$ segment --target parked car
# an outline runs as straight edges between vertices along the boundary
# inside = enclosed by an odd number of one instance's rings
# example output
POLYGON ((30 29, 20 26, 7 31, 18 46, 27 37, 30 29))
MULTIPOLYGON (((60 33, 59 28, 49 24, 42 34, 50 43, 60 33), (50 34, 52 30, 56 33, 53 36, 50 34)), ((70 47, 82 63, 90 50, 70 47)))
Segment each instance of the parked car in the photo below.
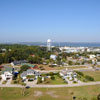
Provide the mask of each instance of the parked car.
POLYGON ((24 87, 27 89, 28 89, 31 87, 29 86, 24 87))

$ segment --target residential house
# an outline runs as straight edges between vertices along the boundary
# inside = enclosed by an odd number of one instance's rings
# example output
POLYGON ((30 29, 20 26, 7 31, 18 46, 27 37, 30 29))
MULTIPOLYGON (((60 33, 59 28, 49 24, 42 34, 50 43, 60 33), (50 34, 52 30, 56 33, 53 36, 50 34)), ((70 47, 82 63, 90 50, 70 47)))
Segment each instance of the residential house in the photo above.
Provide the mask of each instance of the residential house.
POLYGON ((28 69, 28 70, 23 72, 23 74, 22 72, 20 76, 23 80, 27 79, 27 76, 29 75, 31 75, 29 76, 34 75, 37 80, 38 76, 39 78, 41 74, 39 72, 32 69, 28 69))

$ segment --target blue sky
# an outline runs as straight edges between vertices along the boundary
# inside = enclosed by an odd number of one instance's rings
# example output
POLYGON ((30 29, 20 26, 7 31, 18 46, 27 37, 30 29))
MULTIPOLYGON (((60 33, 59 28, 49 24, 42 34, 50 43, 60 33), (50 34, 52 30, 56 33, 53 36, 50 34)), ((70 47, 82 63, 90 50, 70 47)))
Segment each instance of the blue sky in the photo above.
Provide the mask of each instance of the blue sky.
POLYGON ((40 42, 44 42, 49 38, 53 40, 51 41, 68 42, 100 42, 100 0, 0 0, 0 42, 40 42))

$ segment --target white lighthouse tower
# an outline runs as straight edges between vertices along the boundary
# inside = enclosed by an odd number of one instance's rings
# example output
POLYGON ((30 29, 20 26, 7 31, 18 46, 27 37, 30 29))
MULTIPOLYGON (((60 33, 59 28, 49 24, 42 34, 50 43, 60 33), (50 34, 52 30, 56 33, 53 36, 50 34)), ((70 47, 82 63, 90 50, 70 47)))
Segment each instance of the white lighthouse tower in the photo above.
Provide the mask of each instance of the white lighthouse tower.
POLYGON ((49 38, 47 41, 47 51, 51 51, 51 40, 49 38))

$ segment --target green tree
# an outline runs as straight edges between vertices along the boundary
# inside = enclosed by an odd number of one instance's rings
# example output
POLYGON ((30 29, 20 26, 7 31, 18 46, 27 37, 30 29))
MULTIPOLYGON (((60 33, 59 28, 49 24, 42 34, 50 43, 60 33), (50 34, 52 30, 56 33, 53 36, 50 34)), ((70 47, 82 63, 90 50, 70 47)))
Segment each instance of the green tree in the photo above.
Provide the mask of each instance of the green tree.
POLYGON ((4 56, 0 55, 0 66, 3 62, 3 57, 4 56))
POLYGON ((97 97, 97 100, 100 100, 100 93, 97 97))
POLYGON ((27 65, 23 65, 20 70, 20 73, 22 73, 22 72, 27 70, 28 68, 29 70, 29 66, 27 65))

